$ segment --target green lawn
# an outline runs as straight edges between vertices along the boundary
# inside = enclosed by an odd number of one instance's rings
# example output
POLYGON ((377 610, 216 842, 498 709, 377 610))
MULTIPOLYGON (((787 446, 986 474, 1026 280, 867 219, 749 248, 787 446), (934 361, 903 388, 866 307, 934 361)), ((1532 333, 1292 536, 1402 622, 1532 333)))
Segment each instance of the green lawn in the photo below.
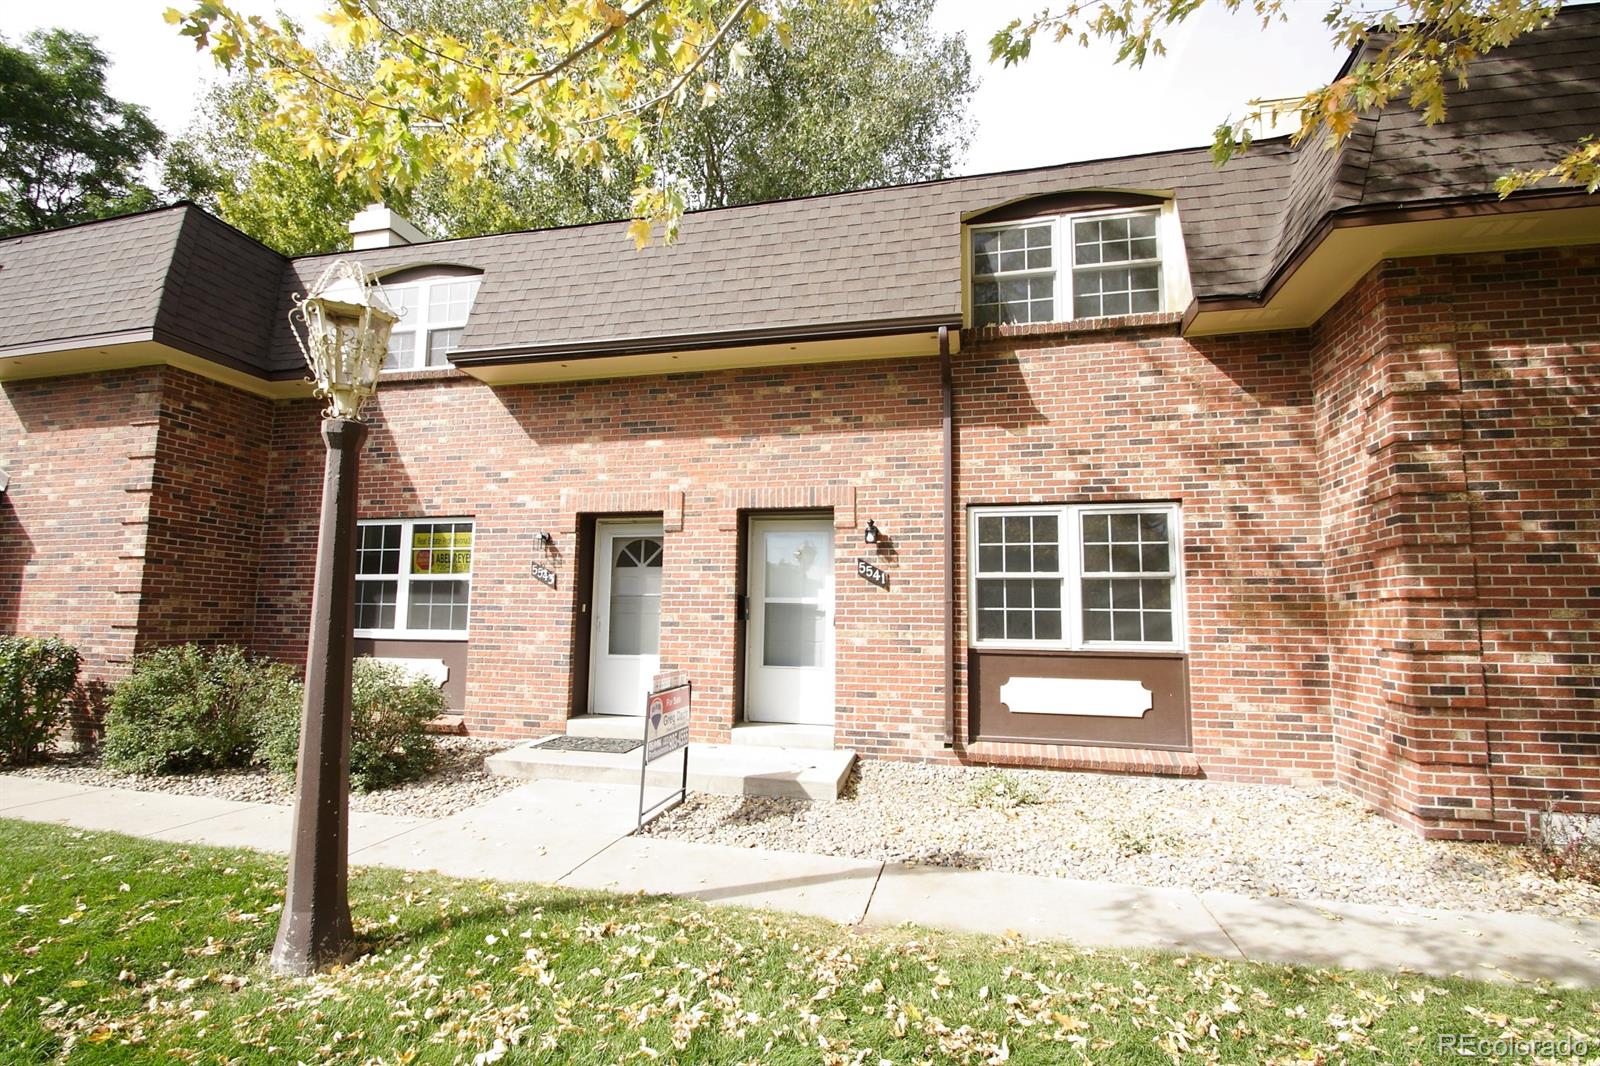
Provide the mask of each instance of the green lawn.
POLYGON ((683 902, 371 871, 353 877, 352 904, 370 955, 339 972, 307 980, 276 979, 266 966, 282 894, 283 860, 251 852, 165 845, 119 836, 0 821, 0 1062, 266 1062, 831 1063, 1300 1062, 1435 1061, 1440 1032, 1555 1038, 1579 1034, 1600 1054, 1600 999, 1594 993, 1220 962, 1202 957, 1128 955, 910 930, 857 932, 818 922, 683 902))

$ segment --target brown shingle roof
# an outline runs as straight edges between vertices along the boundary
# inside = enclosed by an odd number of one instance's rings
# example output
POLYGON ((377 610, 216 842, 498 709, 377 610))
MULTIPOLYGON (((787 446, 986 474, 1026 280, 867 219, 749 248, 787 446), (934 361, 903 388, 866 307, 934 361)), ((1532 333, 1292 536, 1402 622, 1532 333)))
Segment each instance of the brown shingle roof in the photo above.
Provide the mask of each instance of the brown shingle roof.
POLYGON ((184 215, 182 210, 166 210, 100 223, 14 237, 0 242, 0 348, 70 342, 88 344, 99 338, 154 326, 184 215))
MULTIPOLYGON (((510 352, 775 330, 959 320, 961 301, 960 231, 963 218, 1022 197, 1103 188, 1170 192, 1176 197, 1195 295, 1203 299, 1258 294, 1330 213, 1464 197, 1493 197, 1493 179, 1509 169, 1541 162, 1600 126, 1600 5, 1565 8, 1552 26, 1478 62, 1468 87, 1448 93, 1449 122, 1429 128, 1404 107, 1367 117, 1339 152, 1266 140, 1222 169, 1197 148, 705 211, 685 217, 677 244, 635 252, 621 222, 445 241, 357 253, 371 270, 444 263, 479 269, 484 278, 464 336, 464 350, 510 352)), ((0 349, 153 328, 195 350, 276 377, 300 375, 300 357, 283 321, 292 293, 304 291, 331 256, 286 260, 188 206, 0 242, 0 349)))
MULTIPOLYGON (((507 349, 656 337, 695 336, 751 329, 845 325, 880 319, 959 319, 961 307, 960 237, 962 217, 1020 197, 1095 187, 1144 188, 1176 191, 1197 288, 1253 277, 1273 225, 1274 204, 1293 155, 1276 141, 1219 170, 1201 148, 700 212, 685 217, 677 242, 635 252, 621 222, 360 252, 362 264, 377 272, 430 262, 474 266, 485 274, 463 341, 465 349, 507 349)), ((303 289, 333 256, 294 261, 280 299, 303 289)), ((275 349, 275 366, 292 369, 299 361, 291 339, 283 337, 275 349)))

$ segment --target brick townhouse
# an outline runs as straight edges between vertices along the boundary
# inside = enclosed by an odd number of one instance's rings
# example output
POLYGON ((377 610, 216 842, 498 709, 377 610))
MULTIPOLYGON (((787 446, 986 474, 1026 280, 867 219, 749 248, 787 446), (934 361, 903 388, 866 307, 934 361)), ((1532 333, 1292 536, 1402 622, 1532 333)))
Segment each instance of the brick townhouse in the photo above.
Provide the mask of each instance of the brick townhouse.
MULTIPOLYGON (((696 739, 730 742, 775 722, 868 757, 1338 784, 1425 836, 1517 839, 1548 810, 1600 815, 1600 516, 1600 200, 1557 186, 1497 199, 1492 180, 1600 130, 1600 11, 1573 7, 1546 29, 1478 63, 1439 127, 1402 108, 1369 115, 1339 151, 1265 140, 1222 169, 1198 148, 692 213, 675 245, 634 252, 622 222, 433 242, 379 207, 352 222, 356 256, 402 308, 362 461, 356 631, 362 649, 432 671, 473 733, 536 737, 593 715, 637 715, 656 675, 681 672, 696 683, 696 739)), ((285 313, 332 257, 283 258, 188 204, 0 242, 0 469, 0 631, 59 634, 82 646, 92 694, 145 649, 180 641, 234 642, 289 661, 303 660, 322 457, 318 416, 285 313)))

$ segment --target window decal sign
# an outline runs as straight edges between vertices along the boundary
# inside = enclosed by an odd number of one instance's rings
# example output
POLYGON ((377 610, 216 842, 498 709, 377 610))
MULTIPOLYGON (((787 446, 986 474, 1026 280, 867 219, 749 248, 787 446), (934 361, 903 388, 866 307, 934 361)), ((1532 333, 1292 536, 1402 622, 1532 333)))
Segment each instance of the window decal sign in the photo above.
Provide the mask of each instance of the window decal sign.
POLYGON ((885 570, 865 559, 858 558, 856 565, 856 574, 869 583, 885 590, 889 590, 889 575, 885 570))

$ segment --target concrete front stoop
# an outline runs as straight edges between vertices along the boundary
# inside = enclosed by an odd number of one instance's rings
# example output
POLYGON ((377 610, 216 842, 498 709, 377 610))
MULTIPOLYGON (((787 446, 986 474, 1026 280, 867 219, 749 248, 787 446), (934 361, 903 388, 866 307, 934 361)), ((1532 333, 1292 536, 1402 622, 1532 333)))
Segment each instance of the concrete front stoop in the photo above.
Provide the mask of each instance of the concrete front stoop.
MULTIPOLYGON (((753 745, 690 744, 688 768, 688 790, 711 794, 780 797, 825 801, 838 799, 856 759, 855 752, 753 745)), ((490 774, 534 780, 560 780, 593 784, 639 785, 642 749, 621 753, 544 750, 536 740, 497 753, 484 760, 490 774)), ((674 752, 650 764, 647 782, 651 788, 676 788, 681 780, 683 755, 674 752)), ((622 719, 641 733, 642 720, 622 719)), ((610 733, 584 733, 570 730, 573 735, 617 735, 610 733)))
POLYGON ((643 718, 632 716, 586 714, 568 718, 566 734, 570 736, 581 736, 602 738, 642 740, 643 730, 643 718))
MULTIPOLYGON (((740 722, 731 727, 729 742, 734 745, 824 750, 834 750, 833 727, 824 725, 802 725, 774 723, 740 722)), ((622 739, 642 739, 642 717, 630 716, 585 714, 567 719, 566 735, 622 739)))

